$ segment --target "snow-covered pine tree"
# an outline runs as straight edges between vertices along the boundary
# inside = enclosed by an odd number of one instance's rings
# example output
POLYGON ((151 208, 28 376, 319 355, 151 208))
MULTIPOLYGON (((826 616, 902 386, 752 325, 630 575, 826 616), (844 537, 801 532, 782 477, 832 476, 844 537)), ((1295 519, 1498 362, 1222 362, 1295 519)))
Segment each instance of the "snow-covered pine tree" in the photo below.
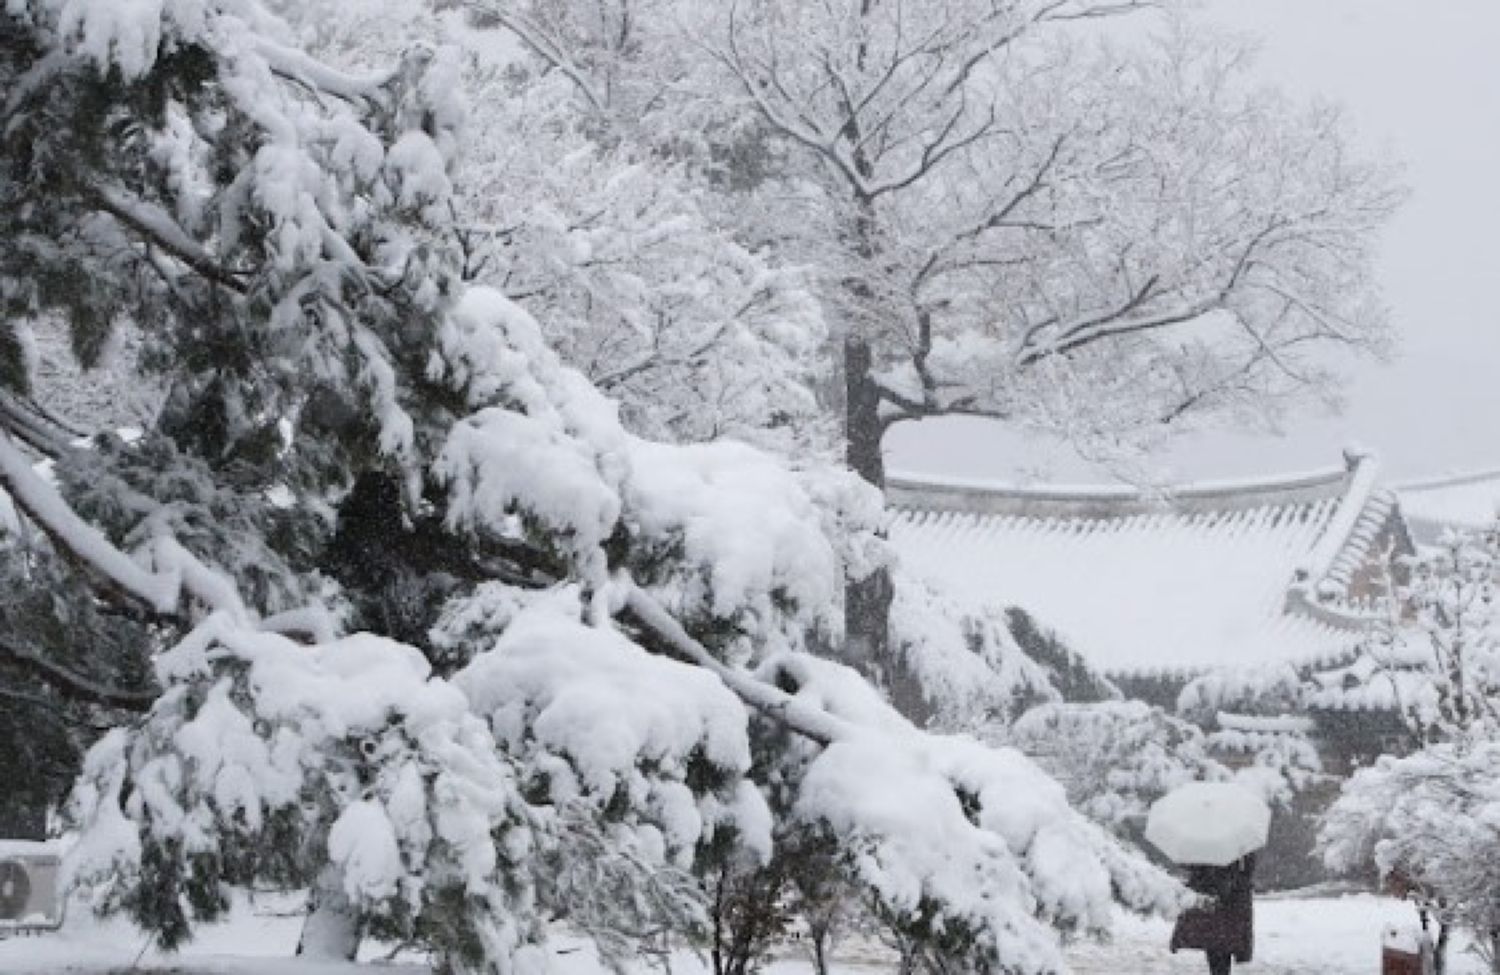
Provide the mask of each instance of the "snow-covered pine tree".
MULTIPOLYGON (((538 6, 386 0, 358 13, 332 3, 281 4, 320 49, 355 67, 380 62, 414 40, 450 41, 463 49, 463 84, 473 108, 455 201, 454 239, 468 278, 497 286, 533 313, 561 356, 621 403, 623 422, 634 433, 681 442, 728 435, 806 460, 829 453, 829 416, 809 389, 828 386, 827 334, 810 269, 777 265, 764 242, 725 216, 742 197, 729 192, 746 160, 726 157, 735 119, 677 90, 707 66, 671 46, 683 12, 666 5, 538 6), (558 52, 573 51, 559 70, 558 52)), ((1047 674, 1031 666, 995 613, 968 613, 908 574, 898 574, 892 640, 904 665, 882 674, 903 711, 947 728, 1014 711, 1022 703, 1051 696, 1047 674)))
POLYGON ((671 145, 672 133, 696 130, 664 112, 681 101, 652 98, 653 79, 670 71, 660 33, 666 25, 661 11, 638 9, 583 16, 561 4, 537 11, 546 25, 515 6, 445 0, 384 0, 352 12, 344 4, 316 1, 279 4, 317 53, 352 68, 382 64, 414 42, 450 43, 461 51, 461 85, 472 109, 449 232, 467 281, 494 286, 532 313, 561 357, 621 404, 622 420, 634 434, 681 442, 730 437, 802 456, 826 451, 830 434, 810 385, 827 373, 826 326, 807 271, 780 263, 752 242, 733 237, 694 172, 693 154, 671 145), (541 50, 555 49, 545 37, 558 33, 594 52, 564 72, 559 71, 502 26, 522 28, 541 50))
MULTIPOLYGON (((1179 889, 1068 808, 1062 790, 1016 751, 918 732, 851 671, 805 654, 810 639, 839 640, 842 585, 882 565, 878 497, 847 474, 786 464, 739 443, 665 446, 626 433, 611 402, 549 349, 535 320, 496 291, 465 285, 451 240, 449 157, 462 114, 449 53, 416 47, 392 69, 356 76, 311 59, 255 0, 197 0, 121 7, 110 0, 15 0, 0 15, 0 85, 7 93, 0 167, 0 283, 7 335, 39 316, 65 316, 85 349, 119 319, 136 324, 167 404, 143 438, 71 448, 26 399, 25 356, 10 354, 0 451, 0 486, 74 583, 59 598, 131 619, 156 686, 148 711, 110 731, 89 750, 75 794, 74 881, 105 909, 124 909, 168 945, 226 909, 233 886, 261 883, 315 889, 303 946, 311 954, 351 955, 365 935, 427 945, 444 971, 511 972, 542 961, 546 918, 570 915, 615 957, 662 925, 691 929, 702 911, 684 877, 731 856, 766 857, 778 822, 826 831, 847 877, 942 971, 1060 971, 1059 929, 1102 929, 1115 902, 1150 910, 1175 904, 1179 889), (774 808, 764 798, 766 768, 797 767, 797 789, 774 808), (55 458, 50 478, 23 447, 55 458), (410 605, 388 615, 380 606, 404 593, 410 605)), ((45 679, 80 693, 80 675, 57 667, 45 679)))

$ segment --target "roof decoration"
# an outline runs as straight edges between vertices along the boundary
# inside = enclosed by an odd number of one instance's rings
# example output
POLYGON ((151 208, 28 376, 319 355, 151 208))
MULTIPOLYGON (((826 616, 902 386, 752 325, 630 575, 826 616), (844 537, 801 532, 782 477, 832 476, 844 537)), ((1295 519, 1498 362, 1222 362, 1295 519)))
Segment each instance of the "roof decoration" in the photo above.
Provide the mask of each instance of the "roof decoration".
POLYGON ((1370 564, 1372 550, 1384 527, 1390 522, 1396 499, 1387 491, 1376 490, 1378 464, 1370 454, 1351 450, 1345 452, 1346 472, 1342 496, 1338 501, 1336 510, 1307 560, 1296 572, 1297 583, 1310 589, 1320 597, 1346 600, 1359 570, 1370 564))
POLYGON ((1342 468, 1269 480, 1211 483, 1146 492, 1126 487, 1040 489, 908 476, 892 476, 887 495, 895 512, 889 534, 907 566, 972 606, 1017 605, 1029 610, 1099 669, 1110 674, 1191 674, 1226 666, 1238 667, 1278 662, 1325 666, 1347 661, 1366 630, 1376 565, 1389 547, 1410 550, 1393 495, 1377 486, 1378 464, 1369 454, 1350 452, 1342 468))

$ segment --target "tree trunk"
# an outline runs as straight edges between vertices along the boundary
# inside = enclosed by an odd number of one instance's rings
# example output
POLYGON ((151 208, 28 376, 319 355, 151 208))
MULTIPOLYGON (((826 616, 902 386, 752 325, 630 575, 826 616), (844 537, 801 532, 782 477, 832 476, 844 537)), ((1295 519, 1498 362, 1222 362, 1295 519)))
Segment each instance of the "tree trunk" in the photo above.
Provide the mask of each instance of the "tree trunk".
MULTIPOLYGON (((845 642, 841 660, 886 690, 894 707, 920 726, 932 716, 918 680, 892 650, 889 627, 894 590, 890 573, 883 569, 847 585, 845 595, 845 642)), ((845 339, 844 360, 846 391, 846 462, 851 470, 884 493, 885 471, 882 450, 883 428, 880 415, 881 397, 873 376, 873 355, 868 340, 852 335, 845 339)))
MULTIPOLYGON (((872 352, 867 341, 854 335, 845 339, 844 356, 846 391, 846 460, 850 469, 883 493, 885 486, 885 472, 881 446, 882 432, 879 413, 880 397, 872 376, 872 352)), ((846 594, 846 631, 845 662, 872 677, 888 656, 889 635, 888 626, 892 595, 889 572, 879 571, 864 579, 850 584, 846 594)))
POLYGON ((297 949, 298 956, 315 960, 336 961, 354 961, 360 945, 361 935, 358 914, 343 888, 341 873, 330 864, 320 874, 311 896, 309 913, 304 923, 297 949))
POLYGON ((830 975, 828 964, 828 953, 830 937, 830 930, 827 924, 808 924, 808 935, 812 950, 812 958, 814 969, 814 975, 830 975))

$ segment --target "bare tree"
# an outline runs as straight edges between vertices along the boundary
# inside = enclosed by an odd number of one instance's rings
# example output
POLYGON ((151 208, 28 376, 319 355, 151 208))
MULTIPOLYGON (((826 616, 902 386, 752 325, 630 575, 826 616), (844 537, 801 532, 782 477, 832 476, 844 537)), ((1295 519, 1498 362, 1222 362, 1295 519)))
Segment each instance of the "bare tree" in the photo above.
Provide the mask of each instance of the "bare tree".
MULTIPOLYGON (((1210 411, 1262 415, 1300 394, 1331 390, 1327 349, 1382 349, 1387 326, 1369 277, 1374 234, 1399 199, 1387 170, 1352 158, 1336 110, 1301 110, 1246 85, 1244 49, 1196 34, 1172 20, 1162 39, 1121 52, 1093 44, 1079 22, 1136 12, 1147 3, 1074 0, 737 0, 701 42, 747 109, 810 161, 798 186, 799 220, 780 222, 786 246, 820 256, 841 342, 847 463, 868 481, 883 486, 882 435, 902 420, 967 413, 1059 431, 1088 451, 1117 454, 1210 411)), ((876 579, 846 607, 858 654, 882 650, 889 594, 876 579)))

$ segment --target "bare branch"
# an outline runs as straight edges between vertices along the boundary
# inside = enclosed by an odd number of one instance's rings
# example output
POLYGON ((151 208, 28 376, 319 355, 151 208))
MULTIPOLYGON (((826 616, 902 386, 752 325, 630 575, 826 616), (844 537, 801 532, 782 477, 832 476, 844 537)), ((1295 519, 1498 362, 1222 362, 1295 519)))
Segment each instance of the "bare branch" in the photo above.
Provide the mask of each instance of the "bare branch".
POLYGON ((546 35, 540 28, 514 13, 507 6, 487 0, 465 0, 466 6, 491 18, 519 39, 550 65, 569 79, 596 111, 604 112, 606 104, 582 69, 567 56, 560 43, 546 35))

